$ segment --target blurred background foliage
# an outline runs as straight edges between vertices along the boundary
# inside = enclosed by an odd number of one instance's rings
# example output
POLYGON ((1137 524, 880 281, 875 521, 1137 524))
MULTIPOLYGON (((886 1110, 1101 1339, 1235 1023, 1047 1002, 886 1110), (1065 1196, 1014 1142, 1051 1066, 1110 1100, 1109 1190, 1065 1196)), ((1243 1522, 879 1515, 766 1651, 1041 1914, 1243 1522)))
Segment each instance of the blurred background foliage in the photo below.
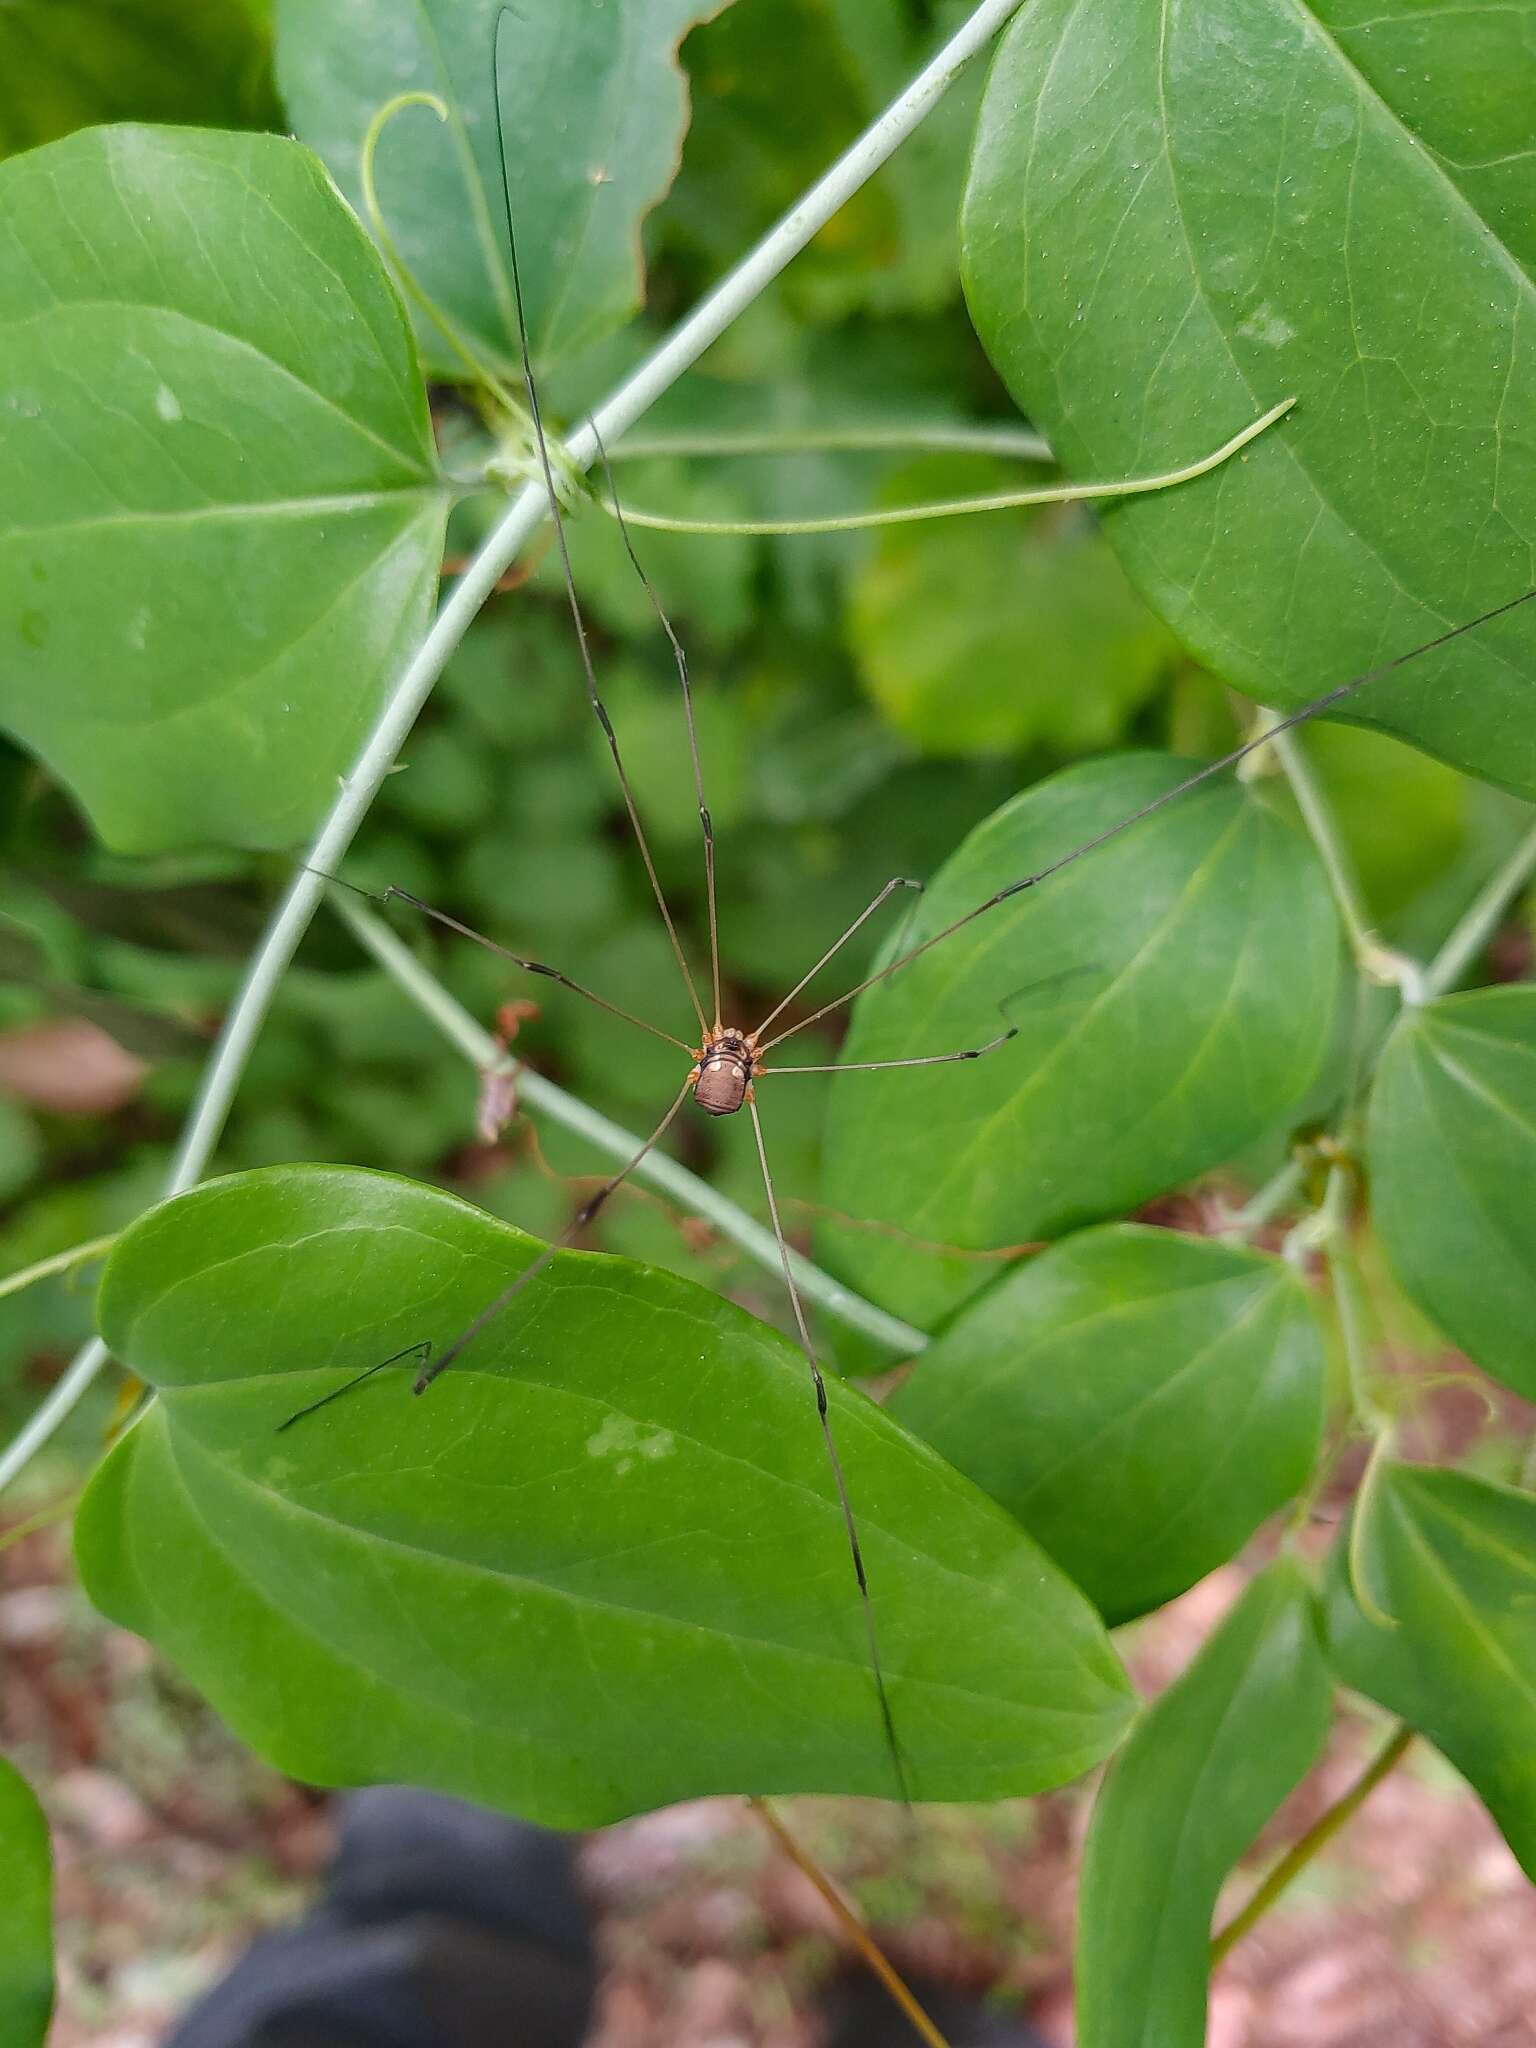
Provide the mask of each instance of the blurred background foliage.
MULTIPOLYGON (((1168 745, 1197 757, 1234 745, 1248 711, 1193 665, 1133 594, 1086 510, 1064 507, 794 540, 638 535, 641 556, 692 657, 707 787, 718 839, 728 1011, 753 1024, 892 874, 926 876, 1003 798, 1066 762, 1115 746, 1168 745)), ((287 862, 227 853, 133 862, 104 854, 42 770, 0 742, 0 1274, 119 1227, 154 1197, 209 1040, 287 862)), ((827 450, 697 455, 700 439, 1018 420, 972 337, 956 279, 953 229, 980 69, 643 426, 613 472, 635 505, 713 519, 821 514, 1038 480, 1042 466, 978 457, 827 450)), ((450 666, 347 864, 354 882, 409 888, 507 944, 530 950, 681 1036, 690 1022, 587 705, 562 593, 548 550, 523 583, 491 604, 450 666)), ((648 223, 649 306, 643 321, 560 370, 546 396, 557 418, 596 396, 802 190, 966 11, 961 0, 738 0, 683 45, 696 111, 674 191, 648 223)), ((564 1133, 517 1118, 494 1144, 476 1138, 477 1078, 333 919, 314 929, 263 1033, 218 1155, 224 1169, 304 1159, 379 1165, 443 1182, 543 1236, 563 1226, 600 1159, 564 1133)), ((1382 736, 1336 727, 1306 734, 1385 938, 1427 951, 1514 839, 1519 806, 1382 736)), ((21 3, 0 13, 0 75, 33 83, 5 93, 0 151, 23 147, 91 119, 133 117, 277 125, 262 7, 224 0, 122 49, 91 76, 68 72, 55 31, 75 9, 21 3)), ((670 895, 702 959, 703 867, 671 655, 609 519, 588 508, 570 535, 605 688, 670 895)), ((397 912, 456 995, 489 1026, 512 997, 538 1001, 515 1041, 553 1079, 642 1131, 677 1087, 676 1056, 627 1026, 397 912)), ((689 1272, 776 1316, 778 1287, 691 1220, 635 1189, 608 1207, 595 1243, 689 1272)), ((89 1286, 64 1283, 0 1298, 1 1401, 15 1421, 90 1325, 89 1286)), ((771 1138, 787 1221, 803 1237, 813 1219, 823 1087, 809 1078, 774 1096, 771 1138)), ((688 1120, 677 1149, 754 1213, 763 1207, 747 1130, 688 1120)), ((447 392, 437 406, 446 459, 464 459, 473 430, 447 392)), ((469 546, 490 508, 471 499, 454 519, 449 562, 469 546)), ((882 935, 876 922, 839 963, 851 982, 882 935)))

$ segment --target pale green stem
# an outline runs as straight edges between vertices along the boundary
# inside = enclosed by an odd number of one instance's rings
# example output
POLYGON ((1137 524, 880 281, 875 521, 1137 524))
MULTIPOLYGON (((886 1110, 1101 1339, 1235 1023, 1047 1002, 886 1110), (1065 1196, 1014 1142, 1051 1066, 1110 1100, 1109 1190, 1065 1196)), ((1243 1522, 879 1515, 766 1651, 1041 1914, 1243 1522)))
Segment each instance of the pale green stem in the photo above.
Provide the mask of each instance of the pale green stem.
POLYGON ((1506 862, 1488 882, 1449 935, 1424 973, 1421 1000, 1427 1001, 1447 991, 1459 981, 1496 930, 1511 900, 1536 872, 1536 825, 1534 823, 1506 862))
POLYGON ((114 1243, 118 1234, 114 1232, 86 1242, 41 1260, 0 1279, 0 1298, 16 1293, 37 1282, 103 1255, 114 1243))
POLYGON ((1281 1168, 1238 1210, 1232 1214, 1219 1234, 1225 1240, 1239 1240, 1249 1238, 1284 1211, 1301 1191, 1305 1181, 1305 1169, 1301 1161, 1293 1158, 1281 1168))
POLYGON ((786 536, 835 533, 1050 504, 1116 499, 1163 490, 1201 477, 1226 462, 1292 409, 1297 400, 1288 397, 1209 454, 1187 465, 1150 476, 1095 483, 1076 483, 960 498, 851 514, 787 520, 720 521, 672 517, 624 505, 623 516, 629 526, 691 535, 786 536))
POLYGON ((1369 1318, 1364 1287, 1354 1254, 1350 1215, 1351 1176, 1348 1168, 1337 1163, 1329 1169, 1319 1221, 1319 1242, 1330 1273, 1346 1365, 1351 1405, 1360 1424, 1378 1439, 1390 1431, 1390 1421, 1370 1392, 1369 1318))
POLYGON ((437 328, 469 372, 472 380, 479 383, 515 418, 524 418, 521 408, 491 367, 484 362, 449 316, 424 289, 402 257, 379 202, 375 178, 376 153, 385 127, 403 110, 419 106, 432 112, 444 124, 449 120, 448 108, 439 95, 416 89, 397 95, 374 113, 364 136, 358 165, 364 208, 373 236, 399 286, 437 328))
POLYGON ((7 1550, 42 1529, 56 1523, 72 1513, 78 1504, 81 1495, 76 1492, 40 1511, 24 1521, 9 1528, 0 1534, 0 1552, 7 1550))
POLYGON ((1402 1723, 1353 1784, 1286 1852, 1243 1908, 1212 1940, 1210 1962, 1213 1969, 1269 1910, 1302 1871, 1352 1817, 1372 1791, 1394 1769, 1414 1738, 1414 1731, 1402 1723))
MULTIPOLYGON (((518 1096, 545 1116, 586 1139, 602 1153, 622 1164, 639 1152, 641 1138, 597 1112, 532 1069, 510 1057, 380 918, 336 891, 331 904, 359 940, 417 1006, 478 1069, 514 1075, 518 1096)), ((782 1272, 776 1240, 769 1231, 713 1187, 658 1150, 647 1154, 634 1171, 634 1178, 644 1180, 691 1213, 698 1214, 776 1276, 782 1272)), ((831 1316, 907 1359, 927 1346, 927 1337, 849 1290, 795 1251, 789 1255, 797 1287, 831 1316)))
POLYGON ((1419 963, 1383 945, 1371 928, 1360 885, 1331 809, 1295 730, 1276 731, 1270 743, 1279 760, 1306 828, 1323 863, 1355 963, 1362 974, 1374 982, 1399 988, 1407 1002, 1418 1000, 1425 972, 1419 963))
POLYGON ((1364 1568, 1364 1540, 1379 1474, 1393 1451, 1393 1422, 1374 1398, 1370 1384, 1369 1314, 1364 1284, 1355 1255, 1350 1218, 1351 1174, 1339 1163, 1330 1169, 1320 1216, 1320 1243, 1329 1272, 1354 1417, 1373 1439, 1368 1463, 1355 1497, 1348 1540, 1347 1559, 1350 1585, 1362 1613, 1377 1627, 1392 1628, 1397 1624, 1372 1595, 1364 1568))
POLYGON ((970 453, 1048 464, 1055 463, 1048 441, 1028 429, 1001 424, 916 424, 907 426, 818 428, 631 435, 609 453, 612 460, 778 456, 817 452, 970 453))
MULTIPOLYGON (((260 941, 210 1059, 166 1184, 167 1197, 195 1184, 206 1167, 275 992, 321 900, 325 874, 335 872, 446 662, 520 550, 548 515, 543 484, 534 482, 519 493, 456 582, 423 642, 406 664, 324 822, 260 941)), ((612 446, 680 378, 913 132, 960 73, 1021 4, 1021 0, 982 0, 962 26, 910 85, 650 356, 646 358, 567 444, 567 456, 583 471, 596 459, 599 441, 612 446)), ((0 1457, 0 1488, 7 1484, 71 1411, 108 1358, 106 1346, 95 1339, 82 1350, 37 1412, 0 1457)))

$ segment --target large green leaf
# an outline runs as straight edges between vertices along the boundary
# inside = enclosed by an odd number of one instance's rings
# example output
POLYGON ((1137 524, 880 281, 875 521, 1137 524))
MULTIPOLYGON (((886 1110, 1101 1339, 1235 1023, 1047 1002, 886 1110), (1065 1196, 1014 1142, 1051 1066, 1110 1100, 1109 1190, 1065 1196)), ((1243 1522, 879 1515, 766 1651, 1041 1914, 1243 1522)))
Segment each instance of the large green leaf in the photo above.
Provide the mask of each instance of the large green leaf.
POLYGON ((1536 988, 1505 986, 1456 994, 1404 1014, 1386 1045, 1373 1094, 1368 1132, 1374 1215, 1388 1256, 1404 1288, 1479 1365, 1527 1397, 1536 1397, 1536 1216, 1530 1196, 1536 1172, 1536 988))
MULTIPOLYGON (((1120 737, 1133 711, 1151 694, 1175 650, 1168 632, 1137 598, 1098 530, 1079 510, 1059 506, 887 528, 855 584, 850 615, 852 645, 868 686, 895 728, 928 752, 966 754, 1044 745, 1075 753, 1104 747, 1120 737)), ((950 458, 911 465, 896 475, 888 495, 899 502, 918 503, 1020 487, 1031 479, 1017 469, 950 458)))
MULTIPOLYGON (((539 1247, 449 1195, 380 1175, 292 1167, 227 1179, 158 1209, 122 1240, 103 1280, 102 1329, 118 1354, 160 1389, 160 1400, 93 1481, 80 1515, 80 1560, 91 1594, 109 1614, 161 1644, 261 1754, 315 1782, 408 1779, 562 1825, 594 1825, 669 1800, 725 1790, 894 1792, 852 1568, 803 1361, 781 1337, 702 1289, 626 1262, 568 1253, 416 1403, 403 1365, 279 1434, 284 1417, 405 1344, 451 1340, 539 1247)), ((863 1398, 832 1384, 830 1410, 865 1550, 895 1726, 915 1797, 982 1800, 1062 1782, 1101 1758, 1125 1724, 1127 1683, 1091 1607, 999 1509, 863 1398)))
MULTIPOLYGON (((1464 14, 1402 0, 1362 9, 1348 0, 1175 0, 1132 8, 1032 0, 1006 35, 984 97, 964 217, 964 266, 973 315, 992 359, 1074 476, 1115 476, 1184 462, 1288 395, 1298 410, 1243 458, 1193 485, 1118 506, 1105 522, 1135 581, 1203 659, 1261 700, 1291 706, 1530 587, 1536 480, 1526 424, 1536 412, 1536 357, 1523 336, 1536 310, 1529 166, 1536 139, 1536 47, 1527 6, 1464 14)), ((1532 607, 1374 684, 1347 708, 1476 773, 1536 795, 1536 607, 1532 607)))
POLYGON ((289 847, 325 807, 395 668, 423 632, 438 566, 445 501, 437 481, 424 393, 401 310, 376 256, 310 152, 275 137, 126 127, 84 131, 0 166, 0 363, 6 422, 0 453, 0 718, 62 777, 110 844, 135 853, 206 842, 289 847))
MULTIPOLYGON (((561 0, 561 4, 507 9, 499 82, 513 213, 530 338, 538 360, 549 363, 622 324, 643 296, 639 224, 672 182, 687 116, 686 88, 675 50, 690 26, 718 11, 729 0, 561 0)), ((318 150, 353 203, 360 205, 361 146, 373 115, 398 93, 414 90, 436 94, 450 110, 446 125, 418 107, 390 126, 377 156, 380 207, 402 258, 421 285, 491 360, 513 368, 518 352, 496 131, 493 40, 503 0, 363 0, 340 10, 327 0, 278 0, 278 80, 297 134, 318 150)), ((429 323, 420 332, 432 368, 463 375, 461 359, 429 323)))
POLYGON ((1326 1617, 1329 1652, 1345 1682, 1397 1713, 1433 1741, 1469 1780, 1497 1822, 1526 1873, 1536 1880, 1536 1500, 1526 1493, 1450 1471, 1388 1467, 1373 1487, 1354 1561, 1368 1600, 1391 1624, 1362 1612, 1349 1583, 1346 1542, 1334 1546, 1326 1617))
POLYGON ((7 1761, 0 1757, 0 1865, 5 1869, 5 1883, 0 1888, 0 2039, 7 2048, 40 2048, 48 2029, 54 1994, 52 1949, 50 1848, 46 1820, 28 1784, 7 1761))
MULTIPOLYGON (((1033 1240, 1111 1216, 1226 1159, 1299 1104, 1327 1049, 1338 981, 1337 921, 1317 859, 1301 835, 1240 787, 1208 783, 1044 882, 998 905, 861 999, 845 1052, 849 1062, 919 1056, 979 1045, 999 1032, 999 1003, 1020 1027, 1016 1040, 979 1062, 839 1079, 828 1130, 826 1202, 852 1216, 894 1224, 908 1239, 828 1224, 824 1244, 858 1287, 922 1324, 943 1313, 989 1277, 974 1261, 921 1253, 912 1238, 975 1249, 1033 1240)), ((1171 787, 1189 765, 1148 753, 1096 762, 1060 774, 1011 801, 977 829, 942 870, 895 948, 916 944, 1019 879, 1041 871, 1171 787)))
POLYGON ((1106 1776, 1088 1834, 1079 1899, 1079 1943, 1076 1963, 1078 2048, 1203 2048, 1211 1920, 1222 1882, 1257 1833, 1319 1756, 1327 1732, 1331 1690, 1307 1585, 1293 1562, 1280 1561, 1254 1581, 1187 1670, 1148 1711, 1106 1776))
POLYGON ((193 8, 183 0, 8 0, 0 15, 0 157, 33 147, 92 123, 130 119, 243 127, 272 125, 277 115, 270 77, 270 33, 261 6, 248 0, 202 0, 193 8))
POLYGON ((1081 1233, 1041 1255, 962 1314, 922 1358, 888 1410, 1005 1506, 1116 1624, 1175 1596, 1237 1551, 1256 1526, 1302 1486, 1316 1457, 1325 1359, 1305 1288, 1287 1264, 1266 1254, 1141 1226, 1119 1225, 1081 1233))

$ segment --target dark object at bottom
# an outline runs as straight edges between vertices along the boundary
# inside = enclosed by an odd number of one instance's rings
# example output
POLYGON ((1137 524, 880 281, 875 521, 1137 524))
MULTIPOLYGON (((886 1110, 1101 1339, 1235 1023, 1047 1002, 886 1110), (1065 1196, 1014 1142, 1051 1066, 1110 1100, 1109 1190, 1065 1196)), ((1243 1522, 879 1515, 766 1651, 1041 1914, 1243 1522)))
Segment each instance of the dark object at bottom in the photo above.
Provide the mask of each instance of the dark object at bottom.
POLYGON ((339 1844, 320 1904, 296 1927, 262 1937, 180 2023, 166 2048, 503 2048, 579 2048, 588 2026, 597 1977, 588 1917, 573 1880, 575 1841, 438 1795, 394 1787, 370 1789, 342 1800, 339 1844))
MULTIPOLYGON (((319 1903, 297 1926, 261 1937, 179 2024, 164 2048, 580 2048, 590 2022, 597 1977, 588 1913, 576 1887, 573 1858, 579 1841, 430 1793, 403 1788, 373 1788, 342 1799, 339 1842, 319 1903)), ((881 1986, 857 1971, 835 1985, 825 2005, 827 2048, 912 2048, 916 2038, 881 1986)), ((953 2048, 1042 2048, 1037 2036, 1013 2018, 914 1984, 953 2048)))

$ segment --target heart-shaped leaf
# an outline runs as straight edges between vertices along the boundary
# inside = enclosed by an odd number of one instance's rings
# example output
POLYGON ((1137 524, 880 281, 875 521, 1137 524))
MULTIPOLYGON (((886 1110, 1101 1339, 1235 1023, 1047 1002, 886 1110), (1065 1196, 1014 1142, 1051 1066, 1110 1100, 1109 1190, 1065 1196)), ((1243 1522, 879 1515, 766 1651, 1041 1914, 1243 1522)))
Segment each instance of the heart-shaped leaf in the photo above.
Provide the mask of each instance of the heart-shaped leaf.
MULTIPOLYGON (((963 222, 965 280, 979 333, 1014 394, 1076 477, 1113 477, 1185 463, 1286 396, 1298 398, 1296 413, 1243 457, 1196 483, 1116 506, 1104 523, 1137 585, 1206 663, 1262 701, 1291 706, 1530 588, 1536 482, 1524 426, 1536 413, 1536 358, 1523 339, 1536 308, 1536 228, 1525 181, 1536 136, 1536 49, 1523 8, 1480 16, 1475 35, 1454 11, 1243 0, 1119 8, 1030 0, 1002 44, 983 102, 963 222)), ((1347 708, 1488 779, 1536 795, 1536 607, 1532 606, 1368 686, 1347 708)))
MULTIPOLYGON (((94 1479, 78 1521, 82 1572, 104 1611, 158 1642, 264 1756, 315 1782, 407 1779, 560 1825, 595 1825, 665 1801, 728 1790, 895 1792, 851 1562, 803 1359, 778 1335, 699 1287, 621 1260, 564 1253, 417 1403, 405 1363, 280 1432, 283 1419, 404 1346, 452 1340, 539 1249, 533 1241, 443 1193, 384 1176, 330 1168, 281 1168, 217 1182, 158 1209, 128 1233, 109 1262, 100 1303, 104 1334, 161 1398, 94 1479)), ((897 1740, 915 1797, 982 1800, 1062 1782, 1101 1758, 1125 1724, 1129 1688, 1092 1608, 994 1504, 860 1396, 833 1383, 830 1410, 865 1553, 897 1740)))
POLYGON ((1508 1487, 1449 1471, 1389 1466, 1372 1487, 1353 1567, 1364 1578, 1366 1597, 1392 1625, 1363 1613, 1349 1584, 1347 1541, 1335 1545, 1326 1615, 1330 1658, 1344 1681, 1399 1715, 1434 1742, 1475 1787, 1528 1875, 1536 1879, 1536 1498, 1508 1487))
MULTIPOLYGON (((824 1201, 852 1217, 890 1223, 904 1237, 829 1223, 822 1235, 828 1253, 861 1290, 922 1325, 941 1315, 990 1277, 977 1262, 923 1251, 914 1239, 975 1250, 1041 1239, 1118 1213, 1228 1158, 1299 1104, 1327 1048, 1339 977, 1338 921, 1317 858, 1301 835, 1242 788, 1207 783, 1046 881, 1001 903, 861 998, 846 1049, 847 1062, 912 1057, 977 1046, 998 1034, 1003 1003, 1018 1038, 979 1062, 839 1078, 828 1128, 824 1201)), ((1002 807, 949 860, 887 956, 909 949, 1018 879, 1040 872, 1169 789, 1190 769, 1166 756, 1147 754, 1094 762, 1051 778, 1002 807)))
POLYGON ((9 2048, 40 2048, 48 2029, 54 1995, 51 1908, 51 1862, 47 1824, 30 1786, 6 1760, 0 1757, 0 1860, 7 1878, 0 1890, 0 2040, 9 2048))
POLYGON ((1290 1267, 1269 1255, 1157 1229, 1122 1224, 1084 1232, 1042 1254, 959 1316, 890 1401, 889 1410, 1019 1519, 1114 1625, 1169 1600, 1236 1552, 1262 1520, 1302 1487, 1315 1459, 1322 1416, 1324 1353, 1305 1289, 1290 1267))
POLYGON ((10 0, 0 13, 0 156, 39 145, 85 125, 128 119, 243 127, 272 125, 277 118, 269 65, 270 34, 261 0, 202 0, 191 9, 181 0, 49 0, 10 0))
MULTIPOLYGON (((380 210, 402 259, 427 293, 491 361, 514 370, 519 354, 494 111, 498 84, 529 337, 537 360, 548 365, 619 326, 639 305, 644 287, 639 224, 672 183, 687 117, 686 87, 675 53, 687 28, 719 11, 729 0, 611 0, 505 10, 499 82, 493 71, 493 45, 504 0, 363 0, 339 10, 326 0, 278 0, 278 80, 297 134, 319 152, 354 205, 361 205, 359 162, 364 138, 375 113, 399 93, 424 90, 445 102, 448 121, 414 109, 389 128, 377 155, 380 210)), ((434 370, 462 377, 465 364, 434 326, 420 326, 424 356, 434 370)))
POLYGON ((1088 1833, 1079 1898, 1076 2035, 1081 2048, 1204 2048, 1211 1917, 1222 1883, 1260 1829, 1319 1757, 1328 1727, 1331 1690, 1307 1585, 1293 1562, 1280 1561, 1253 1582, 1189 1667, 1147 1712, 1106 1776, 1088 1833))
POLYGON ((445 521, 422 385, 402 312, 375 253, 310 152, 275 137, 131 127, 87 130, 0 165, 0 640, 5 724, 66 781, 109 844, 134 853, 205 843, 291 847, 327 805, 392 673, 424 632, 445 521))
POLYGON ((1480 1366, 1522 1394, 1536 1398, 1536 1219, 1530 1196, 1536 1169, 1536 988, 1508 987, 1467 991, 1404 1013, 1385 1049, 1373 1092, 1368 1133, 1374 1215, 1385 1249, 1404 1288, 1480 1366))

